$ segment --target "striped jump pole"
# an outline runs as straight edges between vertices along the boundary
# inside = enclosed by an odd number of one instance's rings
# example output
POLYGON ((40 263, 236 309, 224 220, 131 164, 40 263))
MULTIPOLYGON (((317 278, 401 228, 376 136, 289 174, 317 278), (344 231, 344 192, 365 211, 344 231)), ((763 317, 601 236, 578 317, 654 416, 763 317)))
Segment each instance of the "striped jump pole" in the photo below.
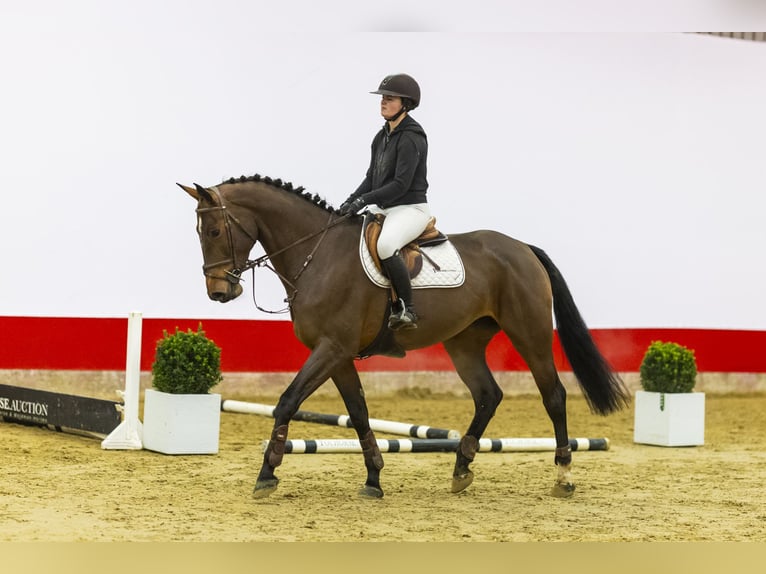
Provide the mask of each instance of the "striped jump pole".
MULTIPOLYGON (((370 427, 373 431, 404 436, 408 436, 423 439, 443 439, 458 440, 462 435, 456 430, 450 430, 435 428, 429 426, 377 419, 369 419, 370 427)), ((291 420, 337 426, 347 428, 353 428, 349 415, 341 415, 327 414, 298 410, 291 420)), ((251 414, 273 417, 274 406, 262 404, 232 400, 223 400, 221 406, 222 410, 228 412, 251 414)))
MULTIPOLYGON (((358 453, 362 451, 359 441, 355 439, 313 439, 303 440, 295 439, 286 441, 285 454, 313 454, 358 453)), ((460 441, 457 439, 376 439, 381 452, 397 453, 456 452, 460 441)), ((502 438, 498 439, 482 438, 479 442, 479 452, 535 452, 554 451, 556 447, 555 438, 502 438)), ((573 451, 579 450, 604 451, 610 448, 609 438, 570 438, 570 446, 573 451)), ((268 441, 264 441, 263 447, 266 448, 268 441)))

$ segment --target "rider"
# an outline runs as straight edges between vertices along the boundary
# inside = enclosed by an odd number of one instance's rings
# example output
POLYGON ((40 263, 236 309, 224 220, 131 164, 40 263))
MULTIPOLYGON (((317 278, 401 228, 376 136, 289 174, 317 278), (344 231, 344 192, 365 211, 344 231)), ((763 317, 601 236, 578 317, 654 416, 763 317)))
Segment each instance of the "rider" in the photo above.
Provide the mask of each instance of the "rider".
POLYGON ((408 113, 420 104, 420 87, 413 77, 406 74, 395 74, 384 77, 377 90, 369 93, 381 95, 381 115, 387 121, 373 139, 371 147, 371 161, 364 180, 340 207, 341 214, 356 214, 368 205, 371 212, 384 214, 385 218, 378 241, 378 250, 383 268, 391 281, 400 303, 400 309, 393 309, 387 325, 393 330, 416 328, 418 318, 412 306, 412 291, 409 274, 399 250, 422 233, 431 218, 426 196, 428 187, 426 162, 428 145, 425 131, 408 113))

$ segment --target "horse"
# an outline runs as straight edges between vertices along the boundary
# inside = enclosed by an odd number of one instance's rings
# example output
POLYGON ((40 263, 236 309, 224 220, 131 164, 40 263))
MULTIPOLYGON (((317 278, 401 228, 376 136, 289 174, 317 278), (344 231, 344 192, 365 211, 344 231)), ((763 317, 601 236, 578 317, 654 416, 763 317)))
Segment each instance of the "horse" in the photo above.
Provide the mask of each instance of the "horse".
POLYGON ((549 494, 562 498, 573 496, 572 455, 567 428, 566 391, 554 366, 553 345, 555 319, 561 345, 592 413, 606 415, 625 407, 630 399, 626 387, 597 348, 562 275, 543 250, 493 230, 481 230, 448 236, 462 258, 465 271, 464 283, 456 288, 414 290, 413 303, 420 317, 416 329, 392 332, 386 322, 391 304, 390 291, 373 284, 365 274, 359 256, 362 215, 342 215, 325 200, 285 181, 257 175, 233 178, 208 188, 195 183, 193 187, 177 184, 196 201, 197 228, 203 256, 203 271, 209 298, 224 304, 242 294, 241 273, 265 264, 278 275, 284 287, 295 335, 311 353, 280 397, 273 412, 274 424, 252 494, 254 498, 266 498, 278 488, 276 469, 283 461, 290 420, 308 397, 330 378, 341 396, 362 448, 367 477, 358 494, 372 498, 383 497, 380 476, 384 461, 369 422, 369 414, 355 360, 371 354, 400 357, 408 351, 442 343, 460 378, 470 391, 474 405, 473 417, 458 444, 450 491, 460 493, 472 483, 474 475, 470 467, 478 451, 479 440, 504 396, 487 364, 484 351, 492 338, 502 330, 526 363, 540 393, 555 436, 555 479, 549 494), (251 250, 259 241, 265 254, 257 260, 248 260, 251 250))

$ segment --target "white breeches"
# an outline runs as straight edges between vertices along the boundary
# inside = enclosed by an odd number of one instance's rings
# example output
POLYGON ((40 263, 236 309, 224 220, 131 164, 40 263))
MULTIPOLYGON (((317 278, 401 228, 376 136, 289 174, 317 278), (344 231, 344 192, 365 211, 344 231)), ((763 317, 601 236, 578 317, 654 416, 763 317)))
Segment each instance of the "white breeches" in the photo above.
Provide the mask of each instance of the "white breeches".
POLYGON ((424 231, 431 217, 430 210, 427 203, 395 206, 387 209, 382 209, 375 205, 370 205, 368 210, 374 213, 380 213, 386 216, 377 244, 378 252, 381 259, 386 259, 394 255, 396 251, 415 239, 424 231))

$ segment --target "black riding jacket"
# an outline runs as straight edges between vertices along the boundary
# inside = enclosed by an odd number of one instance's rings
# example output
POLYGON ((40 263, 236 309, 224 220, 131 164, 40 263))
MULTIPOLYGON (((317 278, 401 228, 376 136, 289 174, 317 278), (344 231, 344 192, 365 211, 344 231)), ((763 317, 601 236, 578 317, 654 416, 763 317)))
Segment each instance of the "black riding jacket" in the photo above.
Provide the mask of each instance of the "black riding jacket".
POLYGON ((399 205, 407 205, 425 203, 428 186, 427 177, 427 136, 421 125, 408 115, 401 122, 390 134, 387 122, 374 138, 371 147, 371 161, 365 178, 350 199, 362 196, 367 204, 375 204, 382 208, 387 208, 399 205))

